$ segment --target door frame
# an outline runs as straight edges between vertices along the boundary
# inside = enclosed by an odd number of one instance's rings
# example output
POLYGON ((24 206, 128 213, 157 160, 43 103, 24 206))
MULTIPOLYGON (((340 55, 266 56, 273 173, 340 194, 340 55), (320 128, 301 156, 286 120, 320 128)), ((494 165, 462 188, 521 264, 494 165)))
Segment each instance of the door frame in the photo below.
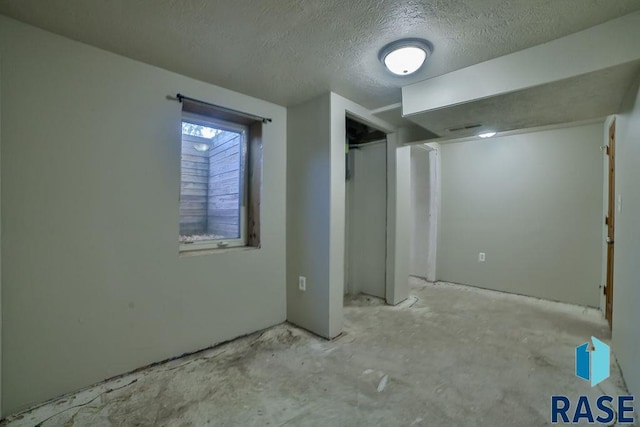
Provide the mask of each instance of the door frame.
POLYGON ((345 294, 357 294, 361 293, 374 296, 379 298, 386 299, 387 287, 389 285, 387 275, 387 265, 386 260, 388 256, 389 248, 388 235, 387 231, 388 227, 388 212, 389 200, 387 192, 388 188, 388 142, 385 134, 385 139, 372 141, 355 146, 349 146, 347 157, 348 176, 345 194, 346 194, 346 220, 345 235, 346 239, 345 254, 345 294), (385 165, 383 170, 385 181, 384 191, 385 193, 384 201, 385 205, 384 210, 385 217, 384 232, 385 237, 384 246, 384 267, 383 282, 384 288, 382 294, 369 293, 364 290, 353 280, 357 270, 354 270, 354 260, 358 257, 351 252, 354 250, 353 242, 354 236, 354 227, 358 220, 353 215, 357 207, 354 202, 358 188, 355 184, 356 176, 359 173, 356 164, 356 154, 357 150, 366 150, 374 146, 379 146, 384 149, 385 159, 385 165))
MULTIPOLYGON (((330 93, 331 140, 336 143, 332 146, 332 161, 341 166, 338 174, 338 169, 333 170, 334 193, 338 196, 338 203, 335 210, 344 222, 345 209, 344 150, 346 116, 354 119, 383 132, 387 135, 387 220, 386 304, 396 305, 408 298, 409 286, 409 229, 404 225, 409 223, 409 198, 404 196, 404 190, 409 184, 409 173, 410 161, 409 148, 398 145, 397 127, 372 114, 371 111, 335 93, 330 93)), ((332 301, 332 310, 338 313, 338 302, 342 306, 344 290, 344 241, 344 223, 331 238, 333 248, 340 241, 341 248, 332 253, 332 265, 343 264, 339 269, 341 278, 336 275, 335 280, 340 280, 340 298, 335 297, 332 301)), ((332 320, 334 333, 340 329, 337 325, 342 322, 337 313, 332 320)))
POLYGON ((605 316, 611 329, 613 322, 613 303, 614 281, 614 258, 615 252, 614 248, 615 240, 615 211, 616 207, 615 178, 615 126, 616 122, 615 117, 609 125, 608 136, 608 144, 606 148, 606 153, 608 157, 607 167, 608 179, 608 194, 607 198, 608 202, 607 215, 605 220, 605 224, 607 228, 606 237, 607 252, 606 273, 606 283, 604 288, 605 300, 605 316))

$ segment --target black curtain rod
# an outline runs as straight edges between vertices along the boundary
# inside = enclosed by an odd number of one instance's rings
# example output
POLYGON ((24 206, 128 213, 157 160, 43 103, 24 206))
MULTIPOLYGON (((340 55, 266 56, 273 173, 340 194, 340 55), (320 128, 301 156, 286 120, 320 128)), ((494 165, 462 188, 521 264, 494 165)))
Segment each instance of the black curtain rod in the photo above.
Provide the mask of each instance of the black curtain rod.
POLYGON ((216 108, 231 113, 243 116, 249 118, 259 120, 266 124, 267 123, 272 122, 272 118, 267 118, 243 112, 214 104, 208 102, 185 96, 179 93, 176 96, 177 100, 181 103, 185 100, 216 108))

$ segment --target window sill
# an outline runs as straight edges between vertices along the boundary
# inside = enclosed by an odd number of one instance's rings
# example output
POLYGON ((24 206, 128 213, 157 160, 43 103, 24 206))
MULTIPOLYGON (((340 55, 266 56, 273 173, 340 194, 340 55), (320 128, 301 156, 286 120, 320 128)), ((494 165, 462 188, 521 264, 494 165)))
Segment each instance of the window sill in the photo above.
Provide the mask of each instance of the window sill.
POLYGON ((218 254, 234 252, 241 252, 252 251, 261 249, 260 247, 246 246, 237 246, 239 247, 221 248, 206 248, 198 249, 180 250, 179 255, 180 258, 190 257, 203 255, 218 254))

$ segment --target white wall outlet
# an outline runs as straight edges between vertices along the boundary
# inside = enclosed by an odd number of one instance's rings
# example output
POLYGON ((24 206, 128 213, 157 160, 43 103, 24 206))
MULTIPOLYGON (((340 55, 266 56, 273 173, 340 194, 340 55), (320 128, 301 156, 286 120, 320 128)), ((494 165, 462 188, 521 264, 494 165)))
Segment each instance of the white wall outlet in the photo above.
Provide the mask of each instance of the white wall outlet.
POLYGON ((304 292, 305 290, 306 292, 306 277, 302 276, 299 276, 299 290, 304 292))
POLYGON ((478 262, 485 262, 486 258, 486 254, 484 252, 480 252, 478 258, 478 262))
POLYGON ((622 209, 622 195, 620 194, 618 194, 617 203, 617 209, 618 213, 620 213, 622 209))

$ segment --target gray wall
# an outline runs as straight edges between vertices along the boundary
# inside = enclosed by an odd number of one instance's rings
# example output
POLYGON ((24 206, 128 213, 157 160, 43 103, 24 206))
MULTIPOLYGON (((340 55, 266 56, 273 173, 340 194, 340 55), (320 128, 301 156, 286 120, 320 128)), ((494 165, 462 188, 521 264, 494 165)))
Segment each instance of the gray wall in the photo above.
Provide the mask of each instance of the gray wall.
POLYGON ((616 120, 616 194, 622 196, 622 209, 616 212, 615 235, 614 301, 613 308, 613 347, 630 392, 636 396, 640 396, 640 365, 637 360, 640 353, 640 290, 640 186, 640 92, 637 85, 630 91, 622 113, 616 120))
POLYGON ((123 372, 280 323, 286 319, 285 295, 286 139, 286 110, 282 107, 181 76, 65 39, 0 16, 2 163, 2 361, 3 409, 5 415, 65 392, 69 392, 123 372), (180 92, 218 103, 226 107, 274 118, 263 130, 262 248, 182 257, 178 255, 181 105, 165 97, 180 92))
POLYGON ((442 199, 438 256, 438 279, 548 299, 597 307, 599 303, 599 288, 601 276, 602 182, 602 124, 587 125, 443 145, 441 149, 442 199), (486 252, 486 262, 478 263, 478 252, 486 252))

